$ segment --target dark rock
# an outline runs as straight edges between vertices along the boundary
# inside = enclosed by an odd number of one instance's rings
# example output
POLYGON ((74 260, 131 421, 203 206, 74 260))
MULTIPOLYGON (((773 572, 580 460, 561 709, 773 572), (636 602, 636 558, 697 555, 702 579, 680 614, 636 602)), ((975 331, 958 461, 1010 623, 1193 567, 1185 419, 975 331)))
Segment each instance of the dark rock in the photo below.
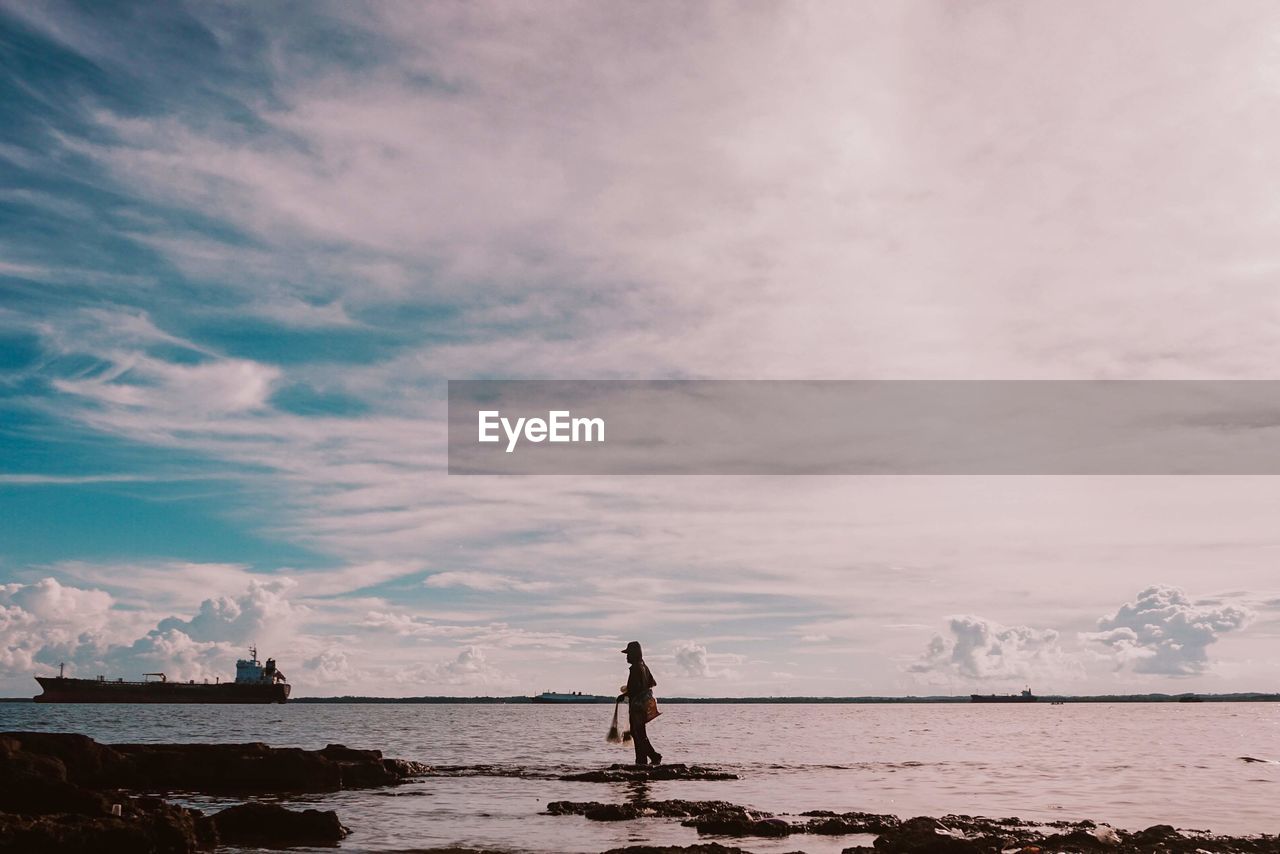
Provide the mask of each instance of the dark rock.
POLYGON ((502 777, 557 780, 562 779, 560 774, 509 766, 491 765, 427 765, 419 763, 405 763, 414 767, 414 771, 404 776, 447 777, 502 777))
POLYGON ((0 732, 0 740, 6 744, 11 752, 21 752, 55 761, 63 767, 63 779, 77 785, 102 788, 126 785, 130 771, 129 762, 116 751, 83 735, 67 733, 23 732, 0 732))
POLYGON ((1132 843, 1140 845, 1148 845, 1167 844, 1173 842, 1183 842, 1187 839, 1171 825, 1162 824, 1152 826, 1132 834, 1130 838, 1132 843))
POLYGON ((117 854, 190 854, 203 847, 211 847, 215 840, 200 813, 160 802, 143 804, 127 803, 121 817, 66 814, 50 814, 35 816, 0 813, 0 852, 16 854, 117 854))
POLYGON ((685 846, 659 846, 639 845, 610 849, 603 854, 751 854, 749 852, 737 847, 728 847, 715 843, 704 843, 685 846))
POLYGON ((333 744, 320 751, 271 747, 259 742, 240 744, 125 744, 106 746, 76 734, 11 732, 0 734, 0 763, 19 761, 12 757, 25 755, 23 762, 44 762, 43 772, 32 766, 26 770, 45 779, 56 780, 60 772, 67 782, 95 789, 112 788, 194 791, 216 793, 318 792, 393 785, 424 770, 423 765, 384 758, 379 750, 359 750, 333 744))
POLYGON ((114 745, 120 753, 133 761, 135 768, 134 787, 221 793, 316 792, 341 790, 343 784, 343 770, 340 763, 329 760, 317 752, 293 748, 272 748, 262 743, 230 744, 114 745))
POLYGON ((340 744, 330 744, 318 752, 327 759, 338 761, 353 761, 357 762, 368 761, 375 761, 380 762, 383 758, 382 751, 374 749, 360 749, 350 748, 340 744))
POLYGON ((883 834, 874 841, 874 848, 878 851, 894 854, 979 854, 977 852, 1000 851, 1004 848, 1001 842, 966 838, 938 820, 930 817, 915 817, 902 822, 899 827, 883 834))
POLYGON ((828 811, 808 811, 800 815, 811 819, 803 827, 803 832, 826 835, 842 835, 858 833, 877 834, 897 829, 902 823, 896 816, 860 812, 836 813, 828 811))
POLYGON ((1112 851, 1117 850, 1117 845, 1104 843, 1100 838, 1088 829, 1081 827, 1077 827, 1065 833, 1045 838, 1044 845, 1057 849, 1061 848, 1075 852, 1089 852, 1112 851))
POLYGON ((638 781, 697 780, 710 781, 739 779, 735 774, 701 766, 678 764, 655 766, 640 766, 615 764, 607 769, 561 775, 559 779, 566 781, 585 782, 621 782, 638 781))
POLYGON ((721 809, 693 817, 681 823, 694 828, 701 833, 743 837, 748 836, 771 837, 780 837, 790 835, 794 828, 790 823, 778 818, 759 814, 740 806, 731 806, 726 809, 721 809))
POLYGON ((427 776, 432 768, 425 763, 399 759, 383 758, 382 763, 387 772, 393 775, 399 780, 403 780, 416 777, 427 776))
POLYGON ((0 739, 0 811, 30 815, 69 813, 88 815, 105 815, 109 813, 109 805, 102 795, 67 781, 67 768, 60 758, 35 754, 22 749, 21 743, 14 739, 0 739))
POLYGON ((211 817, 221 843, 255 845, 269 847, 323 844, 337 842, 351 832, 339 822, 336 812, 311 809, 300 811, 289 810, 277 804, 251 802, 224 809, 211 817))
POLYGON ((684 818, 703 815, 724 810, 742 809, 732 804, 720 801, 691 801, 674 799, 658 801, 647 801, 636 803, 610 804, 591 802, 558 801, 547 804, 547 812, 552 815, 582 815, 588 819, 600 821, 616 821, 647 817, 684 818))

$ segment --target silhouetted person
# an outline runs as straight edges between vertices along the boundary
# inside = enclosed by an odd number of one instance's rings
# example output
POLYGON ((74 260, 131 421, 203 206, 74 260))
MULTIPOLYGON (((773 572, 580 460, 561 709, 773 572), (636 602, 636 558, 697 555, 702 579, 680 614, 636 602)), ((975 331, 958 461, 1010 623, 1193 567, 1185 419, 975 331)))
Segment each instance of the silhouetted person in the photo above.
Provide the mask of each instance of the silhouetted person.
POLYGON ((652 689, 657 684, 644 661, 640 643, 632 640, 622 652, 626 654, 630 669, 627 683, 622 690, 628 701, 629 721, 634 746, 637 765, 646 765, 650 760, 655 765, 660 764, 663 758, 653 747, 646 733, 648 704, 652 694, 652 689))

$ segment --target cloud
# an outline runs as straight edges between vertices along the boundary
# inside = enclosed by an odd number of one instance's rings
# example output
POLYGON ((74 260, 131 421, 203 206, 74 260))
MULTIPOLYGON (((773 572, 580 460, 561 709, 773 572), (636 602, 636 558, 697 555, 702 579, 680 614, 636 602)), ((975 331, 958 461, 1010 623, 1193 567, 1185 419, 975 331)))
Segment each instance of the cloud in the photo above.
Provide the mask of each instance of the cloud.
POLYGON ((453 659, 410 669, 396 676, 398 681, 420 685, 417 692, 425 694, 441 693, 438 686, 512 689, 518 684, 516 679, 491 663, 482 648, 475 646, 467 646, 459 651, 453 659))
POLYGON ((312 682, 318 685, 322 693, 328 686, 345 686, 357 681, 360 674, 352 665, 346 653, 340 649, 328 648, 317 655, 304 661, 303 666, 309 673, 312 682))
MULTIPOLYGON (((694 641, 677 642, 673 650, 673 659, 681 675, 687 677, 700 679, 719 678, 735 678, 738 674, 734 670, 714 667, 711 662, 707 647, 694 641)), ((734 655, 726 658, 736 661, 741 660, 734 655)))
POLYGON ((1073 670, 1073 662, 1059 645, 1059 633, 1051 629, 1037 629, 1025 626, 1004 626, 977 616, 966 615, 949 617, 949 637, 935 634, 922 656, 907 668, 909 673, 930 674, 976 681, 1012 681, 1043 677, 1062 678, 1073 670))
POLYGON ((243 656, 246 645, 261 639, 281 646, 293 640, 297 619, 306 610, 288 600, 287 593, 295 586, 290 580, 252 581, 244 594, 205 599, 191 619, 174 616, 161 619, 150 629, 139 629, 136 611, 122 609, 109 592, 66 585, 51 577, 29 584, 11 584, 0 587, 0 677, 29 677, 38 666, 53 667, 65 662, 71 675, 111 674, 134 679, 144 672, 163 671, 173 679, 227 678, 234 658, 243 656))
POLYGON ((291 579, 283 577, 267 581, 251 580, 247 592, 239 596, 203 600, 195 616, 188 620, 172 617, 162 620, 157 627, 159 632, 179 631, 196 641, 232 641, 242 645, 272 638, 283 640, 290 632, 303 609, 291 602, 287 594, 298 585, 291 579))
POLYGON ((109 594, 100 590, 89 590, 66 586, 50 577, 31 584, 9 584, 0 586, 0 674, 30 673, 37 661, 47 662, 50 655, 64 655, 86 645, 96 645, 109 625, 113 600, 109 594))
POLYGON ((1178 677, 1199 675, 1209 669, 1207 650, 1222 635, 1243 628, 1253 615, 1247 608, 1232 605, 1212 606, 1192 603, 1181 588, 1155 584, 1139 593, 1135 600, 1122 605, 1114 614, 1098 619, 1098 632, 1082 634, 1083 639, 1100 643, 1109 649, 1117 669, 1128 669, 1134 672, 1178 677))
POLYGON ((432 574, 423 583, 428 587, 437 588, 462 587, 484 592, 509 591, 529 592, 549 590, 552 586, 549 582, 526 581, 502 574, 470 571, 446 571, 432 574))
POLYGON ((450 637, 473 634, 478 630, 472 627, 456 626, 437 623, 420 616, 397 612, 369 611, 361 622, 361 626, 388 632, 405 637, 421 637, 425 638, 450 637))
MULTIPOLYGON (((864 667, 894 685, 896 647, 881 627, 979 607, 972 591, 999 591, 1006 607, 1028 574, 1044 568, 1041 598, 1095 616, 1131 588, 1111 589, 1134 539, 1162 553, 1174 581, 1204 572, 1191 541, 1235 543, 1240 586, 1268 587, 1267 562, 1249 551, 1271 530, 1268 487, 1198 483, 1194 498, 1163 486, 829 479, 483 481, 443 475, 443 380, 448 376, 793 378, 1269 376, 1275 366, 1273 192, 1256 176, 1276 173, 1277 151, 1253 143, 1276 129, 1270 13, 1083 11, 1064 5, 652 7, 638 14, 587 2, 550 15, 497 6, 335 5, 284 27, 266 5, 229 13, 215 3, 144 14, 146 45, 128 34, 140 19, 100 13, 94 5, 18 4, 10 10, 52 40, 25 97, 4 106, 16 141, 0 152, 31 190, 1 241, 0 273, 23 279, 6 304, 5 329, 30 330, 42 344, 29 387, 4 406, 32 407, 76 441, 133 443, 203 461, 250 494, 231 527, 331 559, 344 569, 295 573, 301 587, 279 595, 310 608, 296 652, 321 674, 352 673, 330 650, 340 636, 363 686, 392 684, 364 655, 455 658, 430 644, 475 645, 506 657, 518 645, 587 645, 592 634, 653 627, 665 638, 702 636, 709 617, 737 631, 873 651, 864 667), (282 412, 276 392, 302 385, 361 400, 359 417, 282 412), (483 628, 443 627, 430 599, 463 600, 483 628), (1152 35, 1146 51, 1131 50, 1134 27, 1152 35), (1091 566, 1084 581, 1063 565, 1091 566)), ((193 663, 268 627, 245 595, 251 575, 283 570, 273 556, 257 562, 249 536, 228 556, 241 570, 102 572, 76 583, 111 597, 84 650, 126 649, 164 621, 149 650, 190 640, 193 663)), ((945 632, 924 673, 1018 672, 1046 642, 989 627, 985 640, 945 632)), ((79 638, 16 605, 5 605, 12 660, 29 659, 44 632, 64 645, 79 638)), ((91 486, 94 469, 49 471, 67 482, 8 480, 30 492, 91 486)), ((94 519, 83 537, 48 543, 43 562, 94 554, 94 519)), ((713 674, 724 658, 685 650, 691 674, 713 674)), ((144 498, 158 495, 143 479, 120 482, 144 498)))

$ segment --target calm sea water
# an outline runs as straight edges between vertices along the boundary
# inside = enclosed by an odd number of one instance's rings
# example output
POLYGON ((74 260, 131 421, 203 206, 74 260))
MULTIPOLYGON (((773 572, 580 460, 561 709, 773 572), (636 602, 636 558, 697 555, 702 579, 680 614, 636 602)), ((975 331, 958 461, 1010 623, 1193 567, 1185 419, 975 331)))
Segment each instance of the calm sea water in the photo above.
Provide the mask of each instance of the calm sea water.
MULTIPOLYGON (((450 844, 542 852, 594 852, 637 842, 691 844, 697 833, 665 819, 607 824, 541 814, 550 800, 722 799, 780 813, 819 809, 936 816, 949 812, 1046 820, 1087 818, 1135 829, 1159 823, 1226 833, 1280 832, 1274 806, 1280 794, 1280 764, 1244 763, 1241 755, 1280 760, 1280 704, 1205 704, 953 705, 670 705, 650 730, 666 761, 717 765, 742 775, 739 781, 653 783, 644 792, 629 786, 496 777, 428 778, 391 790, 334 793, 284 801, 334 809, 355 833, 340 847, 345 851, 393 851, 450 844)), ((127 706, 0 704, 0 729, 74 730, 106 742, 251 741, 316 749, 334 741, 438 765, 496 765, 548 771, 582 770, 630 760, 630 748, 604 742, 612 706, 320 705, 252 706, 127 706)), ((795 837, 777 842, 749 840, 752 851, 837 852, 854 840, 795 837)), ((212 810, 229 801, 201 797, 189 803, 212 810)))

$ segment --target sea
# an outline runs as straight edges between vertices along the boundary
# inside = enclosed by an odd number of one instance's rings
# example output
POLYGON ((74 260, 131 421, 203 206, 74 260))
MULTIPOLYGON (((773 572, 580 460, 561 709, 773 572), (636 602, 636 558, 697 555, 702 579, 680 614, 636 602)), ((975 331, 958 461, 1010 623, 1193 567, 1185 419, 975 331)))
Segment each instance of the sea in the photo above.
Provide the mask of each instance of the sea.
MULTIPOLYGON (((1280 703, 1166 703, 1162 704, 669 705, 650 727, 650 736, 667 761, 713 766, 739 774, 740 780, 603 784, 491 775, 423 778, 392 789, 353 791, 278 799, 288 807, 334 809, 353 832, 338 848, 350 852, 402 852, 446 846, 528 852, 597 852, 632 844, 693 844, 698 833, 666 818, 610 823, 545 813, 553 800, 620 802, 639 799, 727 800, 784 816, 817 809, 939 816, 949 813, 1045 821, 1087 819, 1133 830, 1159 824, 1231 834, 1279 833, 1280 703)), ((281 706, 77 705, 2 703, 0 729, 79 732, 104 742, 262 742, 315 749, 335 742, 440 766, 483 766, 551 775, 629 762, 632 748, 605 742, 613 706, 292 704, 281 706)), ((761 854, 796 850, 828 854, 871 838, 794 836, 783 840, 740 840, 734 843, 761 854)), ((237 800, 189 795, 175 800, 212 812, 237 800)))

